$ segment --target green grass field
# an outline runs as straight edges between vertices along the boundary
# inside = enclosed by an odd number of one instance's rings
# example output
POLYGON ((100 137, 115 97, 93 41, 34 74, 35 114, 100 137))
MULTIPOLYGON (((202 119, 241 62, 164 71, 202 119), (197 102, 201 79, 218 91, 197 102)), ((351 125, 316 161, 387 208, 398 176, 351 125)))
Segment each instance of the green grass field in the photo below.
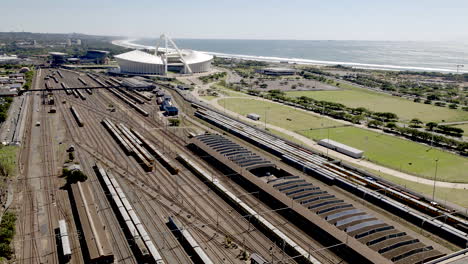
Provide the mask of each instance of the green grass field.
MULTIPOLYGON (((360 166, 354 165, 390 181, 415 191, 422 194, 432 197, 433 186, 414 182, 410 181, 390 175, 376 171, 360 166)), ((436 187, 435 197, 443 201, 448 201, 455 204, 468 208, 468 199, 466 198, 468 195, 468 190, 447 188, 440 187, 436 187)))
MULTIPOLYGON (((243 115, 250 113, 256 113, 260 115, 263 123, 266 111, 268 123, 280 127, 296 132, 313 139, 319 140, 327 137, 328 129, 322 129, 330 126, 330 138, 365 151, 365 156, 372 161, 381 165, 404 171, 409 173, 431 179, 434 177, 435 169, 435 159, 439 157, 437 178, 441 181, 460 182, 468 182, 468 176, 465 171, 468 171, 468 159, 463 157, 436 149, 429 150, 428 146, 399 138, 374 132, 364 129, 353 127, 342 127, 342 124, 332 120, 319 117, 306 112, 289 107, 266 101, 260 101, 252 99, 234 98, 219 100, 220 105, 225 107, 230 110, 243 115), (287 120, 289 117, 291 121, 287 120)), ((277 130, 272 133, 278 134, 277 130)))
POLYGON ((372 111, 381 112, 392 112, 398 115, 401 120, 410 120, 413 118, 418 118, 424 122, 433 121, 437 122, 448 121, 464 121, 468 120, 468 112, 460 110, 453 110, 446 107, 439 107, 431 105, 427 105, 422 103, 415 103, 409 100, 404 99, 356 87, 343 83, 339 86, 345 89, 341 90, 333 91, 296 91, 286 92, 287 95, 293 97, 307 96, 315 99, 340 103, 349 107, 364 107, 372 111))
POLYGON ((219 84, 218 83, 211 85, 211 88, 218 90, 219 92, 225 96, 234 97, 247 97, 249 96, 244 93, 235 91, 219 84))
POLYGON ((16 161, 17 153, 19 148, 15 146, 6 146, 0 145, 0 176, 14 176, 16 173, 16 161))
MULTIPOLYGON (((428 146, 399 138, 370 131, 354 127, 341 127, 337 128, 330 128, 330 138, 337 141, 365 151, 364 156, 373 162, 402 171, 422 176, 426 178, 433 179, 435 172, 436 159, 439 159, 438 166, 437 180, 453 182, 468 182, 468 159, 457 155, 436 149, 432 149, 428 146)), ((320 129, 300 132, 306 136, 317 140, 327 138, 328 129, 320 129)))
POLYGON ((219 98, 216 96, 200 96, 204 99, 210 101, 216 98, 219 98))
POLYGON ((463 135, 467 137, 468 137, 468 124, 463 124, 459 125, 455 125, 451 127, 456 127, 460 128, 464 130, 464 134, 463 135))
POLYGON ((329 119, 316 116, 306 112, 278 104, 266 101, 261 101, 253 99, 234 98, 220 99, 218 103, 222 106, 230 110, 245 116, 250 113, 255 113, 260 115, 260 120, 264 122, 266 113, 267 122, 273 125, 286 128, 292 131, 305 130, 333 126, 339 126, 343 124, 329 119))

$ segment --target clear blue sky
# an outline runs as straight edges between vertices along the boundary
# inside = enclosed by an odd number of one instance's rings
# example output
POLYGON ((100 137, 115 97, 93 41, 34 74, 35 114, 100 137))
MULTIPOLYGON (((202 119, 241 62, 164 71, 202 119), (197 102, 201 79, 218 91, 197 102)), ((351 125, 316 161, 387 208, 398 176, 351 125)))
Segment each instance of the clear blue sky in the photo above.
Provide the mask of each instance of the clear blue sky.
POLYGON ((176 38, 225 38, 248 39, 289 39, 354 40, 468 40, 468 0, 460 0, 323 0, 319 1, 313 0, 196 0, 192 1, 182 0, 135 0, 131 1, 115 0, 2 0, 0 4, 0 31, 20 31, 66 33, 73 32, 92 34, 119 35, 134 37, 156 37, 165 32, 176 38))

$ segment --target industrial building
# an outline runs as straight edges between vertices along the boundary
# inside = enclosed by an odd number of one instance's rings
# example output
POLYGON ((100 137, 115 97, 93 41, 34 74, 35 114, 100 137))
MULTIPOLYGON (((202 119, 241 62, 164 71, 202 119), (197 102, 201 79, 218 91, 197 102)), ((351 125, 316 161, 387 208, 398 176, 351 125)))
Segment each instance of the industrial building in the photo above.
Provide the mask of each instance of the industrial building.
POLYGON ((256 72, 261 74, 275 76, 296 75, 296 71, 295 69, 287 68, 264 68, 262 69, 257 69, 256 72))
POLYGON ((124 78, 122 81, 122 85, 126 87, 128 88, 126 89, 137 90, 145 90, 149 91, 153 90, 156 86, 154 84, 147 82, 143 80, 137 79, 137 77, 133 78, 124 78))
POLYGON ((104 64, 108 62, 108 57, 109 51, 97 50, 88 50, 85 56, 81 57, 80 60, 83 63, 89 63, 104 64))
POLYGON ((5 64, 19 64, 20 60, 21 62, 20 58, 17 57, 17 55, 7 55, 5 54, 1 55, 0 53, 0 65, 5 64))
POLYGON ((164 35, 162 35, 160 41, 163 40, 166 45, 164 48, 159 48, 159 44, 153 53, 137 50, 132 51, 121 54, 115 56, 120 68, 120 73, 124 74, 145 75, 166 75, 169 71, 177 73, 185 74, 206 72, 210 70, 213 56, 205 53, 185 49, 179 50, 173 41, 164 35), (173 48, 169 49, 167 45, 169 41, 172 44, 173 48))
POLYGON ((327 148, 331 149, 349 156, 358 159, 363 157, 364 151, 354 148, 338 142, 334 141, 330 139, 323 139, 318 141, 318 144, 327 148))
POLYGON ((62 64, 66 62, 66 58, 67 54, 66 53, 58 52, 49 52, 49 54, 51 57, 51 64, 54 65, 58 64, 62 64))
POLYGON ((86 54, 84 56, 71 58, 66 59, 68 63, 88 63, 101 64, 105 64, 109 62, 109 57, 108 59, 109 51, 97 50, 88 50, 86 54))

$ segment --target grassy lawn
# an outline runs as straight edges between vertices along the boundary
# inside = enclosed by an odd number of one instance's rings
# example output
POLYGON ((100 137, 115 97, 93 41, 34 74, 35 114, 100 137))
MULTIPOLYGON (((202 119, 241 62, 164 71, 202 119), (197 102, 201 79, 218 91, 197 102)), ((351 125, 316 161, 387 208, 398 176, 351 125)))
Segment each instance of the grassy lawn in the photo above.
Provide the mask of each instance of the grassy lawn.
POLYGON ((211 88, 213 88, 217 90, 222 94, 226 96, 233 97, 249 97, 245 93, 234 91, 217 83, 212 85, 211 84, 211 88))
MULTIPOLYGON (((309 113, 278 104, 266 101, 260 101, 252 99, 235 98, 219 99, 219 104, 234 112, 244 115, 251 113, 255 113, 259 114, 263 123, 264 121, 265 111, 267 115, 267 122, 273 125, 297 132, 303 135, 316 140, 326 138, 328 133, 328 129, 320 129, 330 127, 330 138, 343 143, 365 151, 365 156, 371 161, 382 165, 427 178, 432 179, 435 173, 435 159, 439 158, 437 179, 441 181, 460 182, 468 182, 468 176, 465 171, 468 171, 468 159, 460 156, 436 149, 429 150, 428 146, 399 138, 374 132, 364 129, 348 126, 342 128, 342 124, 332 120, 322 118, 309 113), (291 121, 287 120, 289 117, 291 121)), ((277 130, 271 132, 281 136, 277 130)), ((289 139, 292 137, 284 137, 289 139)))
POLYGON ((272 129, 268 129, 268 133, 269 132, 275 135, 283 138, 284 139, 288 140, 297 144, 301 145, 305 144, 302 141, 295 138, 287 134, 285 134, 277 130, 272 129))
POLYGON ((216 96, 202 96, 200 97, 206 100, 210 101, 216 98, 219 98, 216 96))
POLYGON ((459 125, 455 125, 451 127, 456 127, 460 128, 464 130, 464 134, 463 135, 467 137, 468 137, 468 124, 463 124, 459 125))
POLYGON ((437 122, 448 121, 464 121, 468 120, 468 112, 460 110, 453 110, 446 107, 440 107, 412 102, 412 101, 355 87, 341 82, 340 86, 344 90, 330 91, 296 91, 286 92, 287 95, 293 97, 307 96, 319 100, 330 101, 344 104, 349 107, 364 107, 377 112, 392 112, 396 114, 403 120, 409 120, 413 118, 418 118, 424 122, 433 121, 437 122))
POLYGON ((0 145, 0 176, 8 177, 16 174, 16 159, 18 148, 19 147, 13 146, 6 146, 0 145))
MULTIPOLYGON (((365 151, 364 155, 373 162, 389 167, 407 172, 413 174, 420 175, 426 178, 433 179, 435 172, 435 160, 439 158, 438 167, 437 179, 441 181, 460 182, 468 182, 468 176, 465 171, 468 171, 468 159, 460 156, 436 149, 431 149, 428 146, 395 137, 374 132, 354 127, 330 128, 330 138, 332 139, 365 151)), ((320 129, 300 132, 306 136, 315 139, 322 139, 327 137, 327 129, 320 129)))
MULTIPOLYGON (((353 165, 375 174, 394 183, 398 184, 422 194, 432 197, 433 186, 414 182, 410 181, 387 174, 376 171, 360 166, 353 164, 353 165)), ((468 190, 437 187, 436 186, 435 197, 443 201, 447 201, 464 207, 468 207, 468 199, 466 198, 468 195, 468 190)))
POLYGON ((331 126, 340 126, 342 124, 332 120, 316 116, 306 112, 289 107, 266 101, 261 101, 252 99, 234 98, 229 98, 225 99, 221 99, 217 102, 222 106, 225 107, 229 110, 236 112, 245 116, 250 113, 255 113, 260 115, 260 120, 264 122, 266 113, 268 123, 270 124, 288 129, 292 131, 313 129, 331 126))

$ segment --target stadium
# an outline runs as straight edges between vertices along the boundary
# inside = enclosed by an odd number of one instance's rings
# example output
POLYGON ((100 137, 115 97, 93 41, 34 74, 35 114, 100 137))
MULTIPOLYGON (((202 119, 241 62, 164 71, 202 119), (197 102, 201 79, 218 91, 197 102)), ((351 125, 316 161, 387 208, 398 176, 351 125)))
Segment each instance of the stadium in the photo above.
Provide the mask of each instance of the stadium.
POLYGON ((213 56, 205 53, 184 49, 180 51, 171 39, 164 35, 162 35, 154 52, 152 53, 140 50, 135 50, 114 56, 120 68, 120 74, 147 75, 166 75, 168 71, 183 74, 198 73, 210 71, 213 58, 213 56), (165 47, 159 47, 160 41, 164 41, 165 47), (172 44, 173 48, 168 48, 168 42, 172 44))

